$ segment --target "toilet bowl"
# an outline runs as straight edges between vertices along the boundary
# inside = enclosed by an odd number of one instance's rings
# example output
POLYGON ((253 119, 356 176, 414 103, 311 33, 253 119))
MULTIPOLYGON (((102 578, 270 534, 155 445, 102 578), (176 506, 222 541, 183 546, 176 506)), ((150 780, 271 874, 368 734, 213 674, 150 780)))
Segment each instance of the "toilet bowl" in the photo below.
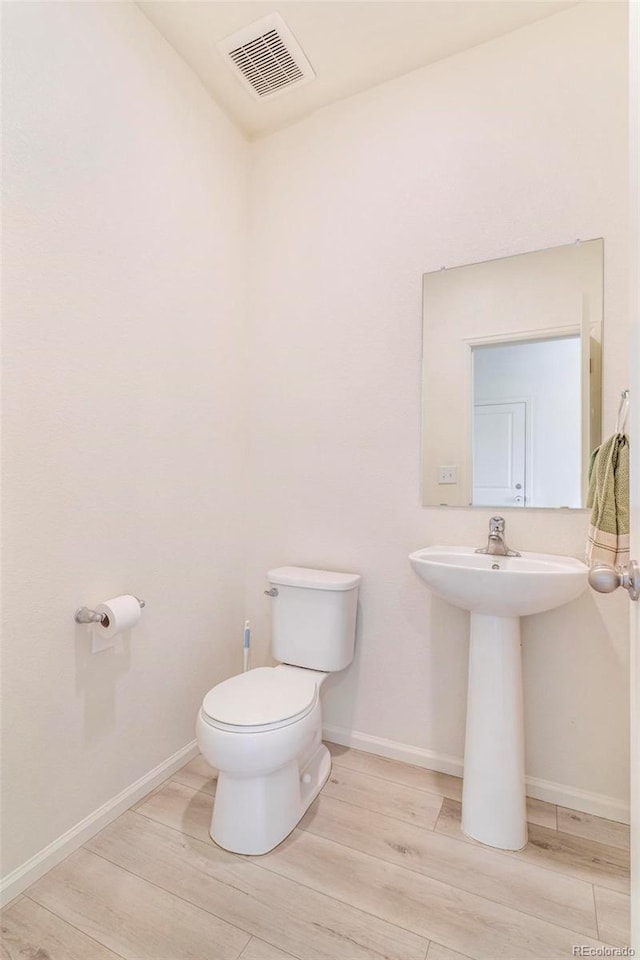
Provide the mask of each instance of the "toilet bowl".
POLYGON ((225 681, 206 695, 197 720, 197 741, 206 760, 219 771, 210 834, 217 844, 236 853, 260 854, 272 849, 290 833, 325 783, 330 771, 330 755, 321 741, 322 726, 319 691, 326 674, 302 668, 281 665, 273 668, 259 668, 225 681))
POLYGON ((274 569, 268 574, 273 602, 273 648, 285 662, 273 667, 261 667, 223 681, 206 693, 196 721, 196 738, 203 756, 219 772, 209 835, 218 845, 233 852, 254 855, 266 853, 282 841, 295 827, 328 778, 331 767, 330 754, 321 741, 322 727, 320 689, 329 672, 343 669, 353 658, 359 576, 293 567, 274 569))

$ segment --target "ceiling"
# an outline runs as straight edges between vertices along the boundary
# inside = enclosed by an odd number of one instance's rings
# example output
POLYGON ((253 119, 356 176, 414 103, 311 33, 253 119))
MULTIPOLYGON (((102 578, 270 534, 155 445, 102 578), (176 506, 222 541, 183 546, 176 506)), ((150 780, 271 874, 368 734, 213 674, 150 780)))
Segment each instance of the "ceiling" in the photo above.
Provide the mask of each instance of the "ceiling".
POLYGON ((573 6, 577 2, 557 2, 553 0, 289 0, 268 2, 249 0, 138 0, 139 8, 189 64, 224 111, 251 140, 296 122, 319 108, 573 6), (276 10, 284 19, 313 66, 317 78, 307 84, 261 101, 255 98, 236 77, 216 44, 233 32, 276 10))

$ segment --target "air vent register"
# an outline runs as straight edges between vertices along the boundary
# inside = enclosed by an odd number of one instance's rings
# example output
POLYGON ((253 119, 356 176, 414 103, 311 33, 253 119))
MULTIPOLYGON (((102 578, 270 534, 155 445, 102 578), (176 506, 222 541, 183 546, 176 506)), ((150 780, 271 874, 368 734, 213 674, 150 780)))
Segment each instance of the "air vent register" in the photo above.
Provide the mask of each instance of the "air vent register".
POLYGON ((229 64, 246 88, 258 99, 270 98, 309 82, 315 78, 314 72, 300 46, 280 15, 273 13, 255 22, 221 41, 219 47, 229 64))

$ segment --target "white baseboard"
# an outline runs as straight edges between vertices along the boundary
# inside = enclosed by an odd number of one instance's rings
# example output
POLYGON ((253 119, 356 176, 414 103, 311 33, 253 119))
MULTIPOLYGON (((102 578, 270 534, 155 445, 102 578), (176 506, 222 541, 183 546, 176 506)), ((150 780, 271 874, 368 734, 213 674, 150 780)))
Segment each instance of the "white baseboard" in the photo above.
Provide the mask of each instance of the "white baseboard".
POLYGON ((197 755, 198 749, 195 739, 150 771, 63 834, 9 874, 0 880, 0 906, 4 906, 40 877, 73 852, 186 763, 197 755))
MULTIPOLYGON (((463 775, 463 758, 442 754, 426 749, 339 727, 325 726, 323 730, 323 739, 333 743, 459 777, 463 775)), ((526 791, 529 797, 626 824, 630 823, 630 805, 618 799, 567 785, 531 777, 525 777, 526 791)))
POLYGON ((350 747, 370 753, 455 776, 462 777, 463 767, 462 759, 441 754, 422 748, 338 727, 323 726, 323 739, 333 743, 350 747))
POLYGON ((612 797, 583 790, 576 787, 531 777, 525 777, 527 796, 574 810, 590 814, 614 821, 626 824, 630 824, 630 804, 612 797))

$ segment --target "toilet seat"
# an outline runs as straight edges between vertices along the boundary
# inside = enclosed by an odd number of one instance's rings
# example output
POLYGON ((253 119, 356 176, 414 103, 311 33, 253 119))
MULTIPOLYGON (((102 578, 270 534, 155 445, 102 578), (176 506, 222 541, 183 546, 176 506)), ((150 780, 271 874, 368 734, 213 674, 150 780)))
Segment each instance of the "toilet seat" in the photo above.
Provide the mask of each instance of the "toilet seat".
POLYGON ((318 690, 323 674, 315 671, 281 666, 257 668, 223 681, 207 693, 202 703, 202 716, 207 724, 229 732, 263 732, 286 726, 300 720, 312 711, 318 700, 318 690))

